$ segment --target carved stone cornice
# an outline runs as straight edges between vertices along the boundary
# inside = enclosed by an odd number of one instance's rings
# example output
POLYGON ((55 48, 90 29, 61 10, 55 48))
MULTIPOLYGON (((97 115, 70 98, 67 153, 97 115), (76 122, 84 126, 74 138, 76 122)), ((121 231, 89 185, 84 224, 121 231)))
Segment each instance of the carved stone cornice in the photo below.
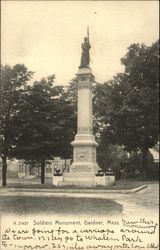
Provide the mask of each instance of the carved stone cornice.
POLYGON ((83 82, 85 83, 80 82, 78 85, 78 89, 88 88, 92 90, 92 85, 88 82, 83 82))
POLYGON ((76 74, 78 82, 85 82, 83 81, 93 82, 95 78, 93 74, 92 73, 91 69, 89 68, 82 68, 80 69, 79 70, 77 74, 76 74))

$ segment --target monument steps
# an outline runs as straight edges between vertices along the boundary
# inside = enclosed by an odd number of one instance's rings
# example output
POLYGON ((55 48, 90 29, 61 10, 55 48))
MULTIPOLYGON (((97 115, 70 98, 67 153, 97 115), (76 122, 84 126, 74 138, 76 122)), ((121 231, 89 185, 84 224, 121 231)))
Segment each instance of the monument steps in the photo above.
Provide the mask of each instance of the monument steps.
MULTIPOLYGON (((88 186, 88 182, 89 184, 89 185, 95 181, 95 173, 93 172, 71 172, 69 173, 65 173, 63 176, 63 181, 70 184, 70 183, 77 183, 78 185, 82 183, 83 183, 83 186, 86 182, 88 186)), ((72 184, 74 185, 76 184, 72 184)))
POLYGON ((73 181, 75 180, 69 181, 70 180, 65 181, 65 180, 61 182, 59 182, 59 186, 74 186, 78 187, 76 186, 83 187, 91 187, 96 186, 96 182, 92 180, 91 181, 87 180, 88 181, 84 180, 77 180, 73 181))

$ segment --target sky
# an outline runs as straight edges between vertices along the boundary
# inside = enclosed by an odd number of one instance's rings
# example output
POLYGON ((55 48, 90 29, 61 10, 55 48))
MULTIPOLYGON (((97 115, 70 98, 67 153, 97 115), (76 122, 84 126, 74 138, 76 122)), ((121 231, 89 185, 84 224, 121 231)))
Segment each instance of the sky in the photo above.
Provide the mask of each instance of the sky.
POLYGON ((159 2, 153 1, 1 1, 1 60, 2 64, 8 64, 12 66, 18 63, 24 63, 28 69, 35 72, 34 77, 35 81, 52 74, 56 75, 56 84, 68 84, 71 79, 74 78, 80 64, 81 52, 81 44, 87 32, 87 26, 89 26, 91 48, 90 52, 91 58, 90 66, 97 82, 102 82, 110 80, 115 75, 119 72, 123 72, 123 67, 119 61, 126 53, 129 46, 133 43, 145 43, 148 47, 159 38, 159 2))

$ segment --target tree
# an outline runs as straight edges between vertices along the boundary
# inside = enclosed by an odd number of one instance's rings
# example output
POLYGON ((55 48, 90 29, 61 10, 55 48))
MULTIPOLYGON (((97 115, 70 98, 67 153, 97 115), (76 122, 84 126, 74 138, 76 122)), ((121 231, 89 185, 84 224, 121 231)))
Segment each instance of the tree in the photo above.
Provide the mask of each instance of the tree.
POLYGON ((118 179, 120 178, 120 171, 122 168, 123 164, 127 163, 128 159, 127 153, 125 152, 121 146, 111 144, 105 141, 106 138, 102 136, 101 137, 100 143, 97 149, 97 160, 99 165, 104 172, 106 172, 109 168, 113 170, 117 180, 118 179))
POLYGON ((19 127, 19 135, 17 136, 16 145, 13 151, 13 155, 18 159, 22 159, 29 162, 36 162, 41 165, 41 182, 43 185, 45 178, 45 167, 46 161, 52 159, 57 152, 56 146, 56 142, 58 135, 57 130, 59 130, 61 126, 61 123, 57 114, 57 92, 53 90, 54 75, 47 78, 43 78, 39 81, 34 82, 33 86, 28 86, 25 93, 23 101, 21 104, 20 111, 17 117, 16 122, 19 127))
MULTIPOLYGON (((73 140, 76 133, 76 128, 77 120, 76 122, 77 115, 77 111, 75 107, 76 94, 76 90, 75 92, 73 91, 75 95, 73 98, 72 93, 71 86, 70 84, 66 91, 65 92, 63 87, 61 86, 55 88, 59 88, 58 94, 59 93, 61 93, 57 97, 57 115, 59 122, 60 120, 61 125, 60 129, 57 132, 59 136, 58 135, 58 140, 56 141, 57 155, 58 156, 66 160, 67 159, 72 157, 72 148, 71 143, 73 140)), ((75 84, 73 88, 76 88, 75 84)))
POLYGON ((63 86, 53 86, 54 80, 54 75, 47 78, 43 78, 38 82, 36 81, 33 86, 29 86, 26 90, 21 108, 16 121, 19 126, 19 136, 17 137, 16 146, 14 149, 13 154, 16 158, 25 160, 27 162, 32 163, 36 163, 41 166, 41 183, 43 184, 45 180, 45 164, 55 156, 65 157, 65 159, 71 155, 71 147, 70 143, 72 139, 73 133, 74 123, 74 119, 72 107, 69 101, 65 99, 65 92, 63 86))
MULTIPOLYGON (((105 142, 102 135, 105 128, 108 122, 110 109, 111 101, 110 103, 111 95, 111 85, 107 82, 108 83, 100 84, 102 83, 98 83, 94 86, 93 105, 93 109, 94 133, 98 142, 101 143, 101 139, 103 141, 103 145, 105 142)), ((108 143, 110 142, 106 142, 108 147, 108 143)))
POLYGON ((16 127, 14 122, 15 118, 16 117, 19 110, 19 106, 21 101, 23 97, 23 92, 32 76, 33 72, 30 71, 23 65, 18 64, 13 67, 8 66, 10 65, 1 66, 1 70, 0 93, 1 93, 0 100, 0 153, 2 161, 2 186, 6 186, 7 159, 7 158, 11 156, 12 149, 14 146, 15 138, 17 137, 18 131, 17 127, 16 127))
POLYGON ((60 108, 61 108, 59 112, 60 114, 60 119, 63 120, 63 128, 61 134, 61 136, 59 141, 59 145, 60 151, 59 149, 60 154, 59 156, 65 159, 70 158, 72 158, 72 153, 73 149, 71 145, 71 143, 74 139, 75 133, 76 135, 77 125, 77 113, 78 93, 78 83, 76 78, 73 78, 69 83, 69 84, 65 89, 65 91, 59 100, 60 104, 60 108))
POLYGON ((148 164, 147 159, 148 149, 154 146, 158 140, 158 104, 159 100, 158 89, 159 76, 158 71, 159 67, 158 48, 158 41, 149 47, 143 45, 133 44, 128 48, 128 51, 124 58, 121 59, 122 64, 126 67, 124 73, 118 74, 112 81, 107 84, 105 83, 102 87, 105 94, 99 103, 101 103, 101 109, 99 112, 105 125, 105 128, 103 134, 110 142, 121 145, 124 145, 126 150, 130 152, 139 149, 143 152, 142 165, 142 172, 145 174, 148 164))
POLYGON ((78 83, 77 78, 73 78, 69 83, 69 84, 66 89, 66 93, 65 98, 69 101, 70 101, 75 110, 75 112, 77 112, 78 96, 78 83))

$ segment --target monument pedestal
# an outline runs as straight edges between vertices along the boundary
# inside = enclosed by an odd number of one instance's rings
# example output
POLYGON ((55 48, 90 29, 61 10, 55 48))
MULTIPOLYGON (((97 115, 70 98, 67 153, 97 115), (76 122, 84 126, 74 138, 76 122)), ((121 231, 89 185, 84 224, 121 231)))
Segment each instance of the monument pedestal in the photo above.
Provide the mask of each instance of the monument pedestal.
POLYGON ((52 182, 54 186, 73 186, 86 187, 103 186, 107 187, 114 185, 115 183, 115 176, 95 176, 95 173, 93 172, 91 173, 90 171, 89 173, 85 172, 78 172, 76 173, 64 173, 63 176, 53 176, 53 180, 52 182))
POLYGON ((98 145, 95 140, 94 136, 90 134, 77 134, 75 137, 75 141, 72 142, 73 150, 73 163, 70 168, 70 172, 72 173, 79 172, 95 173, 97 172, 99 168, 97 163, 96 162, 96 148, 98 145))

